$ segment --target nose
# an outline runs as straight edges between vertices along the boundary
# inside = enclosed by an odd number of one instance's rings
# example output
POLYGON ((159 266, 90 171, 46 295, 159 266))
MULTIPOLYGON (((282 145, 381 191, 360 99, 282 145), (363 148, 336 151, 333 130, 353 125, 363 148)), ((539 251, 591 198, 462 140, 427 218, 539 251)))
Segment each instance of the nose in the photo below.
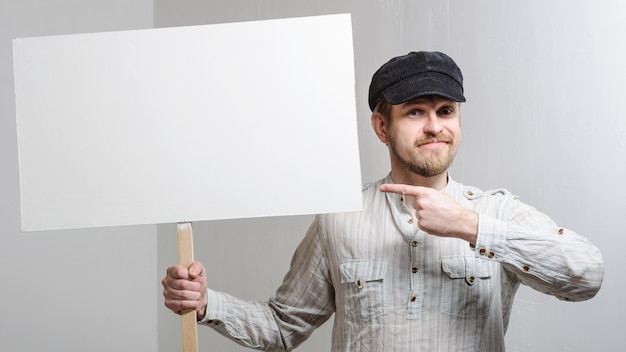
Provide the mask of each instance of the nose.
POLYGON ((424 133, 432 135, 436 135, 442 132, 443 128, 438 116, 436 112, 435 111, 431 111, 428 115, 427 119, 425 122, 424 129, 424 133))

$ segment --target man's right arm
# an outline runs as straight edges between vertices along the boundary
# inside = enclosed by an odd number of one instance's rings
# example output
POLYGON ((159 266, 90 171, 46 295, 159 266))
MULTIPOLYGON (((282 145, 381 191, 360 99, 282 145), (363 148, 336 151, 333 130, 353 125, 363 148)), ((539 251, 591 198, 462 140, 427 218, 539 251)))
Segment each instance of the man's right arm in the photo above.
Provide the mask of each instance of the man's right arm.
POLYGON ((330 281, 317 219, 316 219, 295 252, 290 268, 274 297, 267 302, 242 300, 228 294, 206 289, 206 277, 204 270, 198 262, 198 271, 191 270, 196 263, 192 264, 188 272, 177 266, 168 269, 168 274, 163 281, 166 306, 177 314, 186 309, 196 309, 200 318, 200 324, 209 326, 222 335, 243 346, 269 351, 277 351, 292 350, 308 338, 313 331, 327 320, 334 312, 334 289, 330 281))

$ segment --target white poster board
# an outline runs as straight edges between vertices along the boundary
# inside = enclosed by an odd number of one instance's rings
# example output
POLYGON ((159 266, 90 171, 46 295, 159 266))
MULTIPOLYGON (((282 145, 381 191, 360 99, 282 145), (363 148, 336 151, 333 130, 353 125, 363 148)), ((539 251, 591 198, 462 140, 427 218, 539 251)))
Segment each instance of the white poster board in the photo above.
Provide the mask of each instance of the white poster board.
POLYGON ((355 211, 361 209, 361 184, 356 121, 352 35, 349 14, 200 26, 15 39, 14 62, 20 178, 22 230, 26 231, 165 223, 234 218, 355 211))

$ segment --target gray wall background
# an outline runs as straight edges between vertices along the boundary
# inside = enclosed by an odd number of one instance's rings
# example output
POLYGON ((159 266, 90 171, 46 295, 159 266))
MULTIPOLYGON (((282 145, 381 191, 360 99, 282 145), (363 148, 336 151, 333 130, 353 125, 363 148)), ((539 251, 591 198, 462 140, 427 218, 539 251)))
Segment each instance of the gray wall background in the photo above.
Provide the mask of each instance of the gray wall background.
MULTIPOLYGON (((24 234, 19 229, 19 196, 11 40, 18 37, 218 23, 351 12, 354 32, 356 83, 363 182, 379 179, 388 172, 387 151, 371 131, 366 98, 370 75, 390 57, 413 50, 442 50, 452 55, 464 71, 467 102, 462 108, 464 141, 451 173, 456 180, 483 188, 505 187, 553 217, 556 221, 589 237, 604 253, 606 268, 604 287, 595 299, 581 303, 565 303, 523 287, 519 292, 507 338, 509 351, 556 351, 621 350, 626 342, 621 318, 626 315, 624 269, 625 263, 619 250, 625 247, 626 206, 622 200, 626 195, 626 120, 623 105, 626 53, 622 38, 626 37, 626 6, 618 0, 577 1, 557 0, 551 1, 333 0, 107 0, 0 0, 0 155, 2 166, 0 177, 0 217, 5 228, 0 233, 0 351, 180 351, 180 320, 163 307, 160 283, 165 268, 177 261, 175 224, 24 234)), ((296 246, 313 217, 295 217, 217 221, 194 224, 196 258, 207 264, 210 286, 247 299, 266 300, 280 283, 296 246)), ((245 351, 210 330, 200 326, 200 350, 223 351, 245 351)), ((303 344, 299 351, 327 351, 330 346, 330 321, 303 344)))

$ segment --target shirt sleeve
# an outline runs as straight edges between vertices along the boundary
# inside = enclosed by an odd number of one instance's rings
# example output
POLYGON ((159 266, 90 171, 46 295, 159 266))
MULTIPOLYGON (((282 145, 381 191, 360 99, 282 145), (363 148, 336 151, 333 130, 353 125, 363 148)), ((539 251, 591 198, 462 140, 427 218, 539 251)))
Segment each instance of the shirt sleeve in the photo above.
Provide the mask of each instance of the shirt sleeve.
POLYGON ((476 256, 489 260, 499 261, 507 272, 516 280, 539 291, 566 301, 582 301, 594 297, 601 287, 603 276, 603 259, 599 249, 582 236, 569 229, 559 227, 549 217, 530 206, 523 203, 511 195, 501 197, 500 208, 494 216, 479 214, 478 235, 475 248, 476 256))
POLYGON ((334 301, 334 290, 330 281, 322 242, 320 241, 319 224, 317 217, 303 240, 299 245, 292 259, 291 266, 276 294, 268 302, 248 301, 239 299, 225 293, 208 290, 208 304, 205 317, 198 324, 209 326, 219 333, 244 346, 269 351, 291 351, 308 338, 314 330, 328 320, 335 310, 334 301))

